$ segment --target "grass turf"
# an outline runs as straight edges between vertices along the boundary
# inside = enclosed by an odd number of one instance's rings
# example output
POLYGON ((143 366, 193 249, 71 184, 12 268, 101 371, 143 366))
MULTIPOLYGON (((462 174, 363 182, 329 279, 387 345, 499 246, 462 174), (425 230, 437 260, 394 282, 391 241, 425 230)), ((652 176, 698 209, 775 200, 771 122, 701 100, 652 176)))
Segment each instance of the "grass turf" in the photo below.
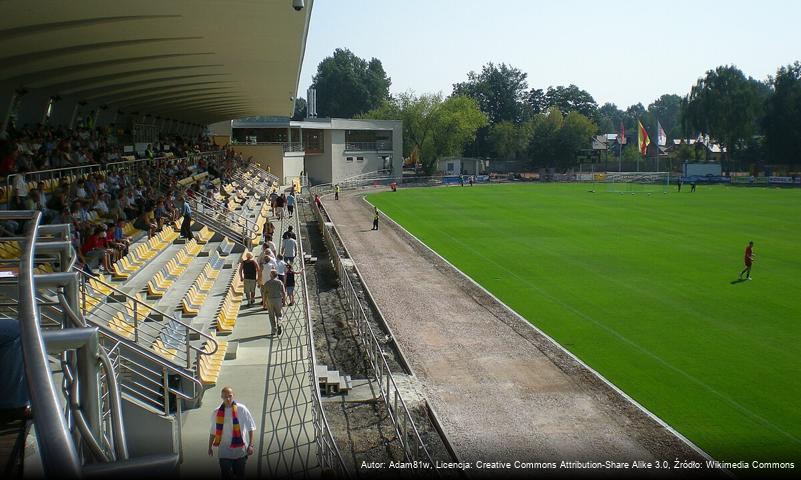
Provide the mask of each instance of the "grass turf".
POLYGON ((727 461, 801 459, 801 257, 801 190, 699 186, 697 193, 641 194, 589 193, 587 185, 519 184, 490 186, 411 189, 368 195, 368 200, 628 394, 717 459, 727 461), (753 282, 737 282, 747 240, 755 241, 753 282))

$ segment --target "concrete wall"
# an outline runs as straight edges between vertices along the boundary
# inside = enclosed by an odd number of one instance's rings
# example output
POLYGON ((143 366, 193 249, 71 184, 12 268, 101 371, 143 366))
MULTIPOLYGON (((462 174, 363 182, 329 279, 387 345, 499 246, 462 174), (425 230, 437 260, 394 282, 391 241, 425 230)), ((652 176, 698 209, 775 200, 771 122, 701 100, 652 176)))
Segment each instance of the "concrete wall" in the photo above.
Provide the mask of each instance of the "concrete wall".
POLYGON ((304 156, 303 152, 288 152, 284 155, 283 166, 284 171, 282 180, 287 177, 292 177, 299 176, 304 169, 304 156))
POLYGON ((323 154, 307 154, 305 160, 306 171, 309 177, 311 185, 331 182, 332 178, 331 173, 332 160, 331 137, 332 130, 322 130, 322 140, 323 154))
POLYGON ((284 166, 283 164, 284 154, 282 146, 278 145, 235 145, 233 148, 235 152, 241 153, 244 159, 252 157, 251 161, 255 164, 281 178, 284 178, 284 166))
POLYGON ((178 453, 178 441, 177 427, 174 416, 165 416, 155 414, 130 401, 123 401, 123 420, 126 427, 126 438, 131 458, 155 454, 178 453))

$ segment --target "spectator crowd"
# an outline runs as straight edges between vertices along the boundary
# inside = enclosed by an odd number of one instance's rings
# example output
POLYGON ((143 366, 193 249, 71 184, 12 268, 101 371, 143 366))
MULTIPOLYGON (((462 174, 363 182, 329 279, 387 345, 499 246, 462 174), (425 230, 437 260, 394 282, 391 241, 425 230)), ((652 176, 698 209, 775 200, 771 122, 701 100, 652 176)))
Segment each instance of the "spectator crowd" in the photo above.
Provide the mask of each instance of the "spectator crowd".
MULTIPOLYGON (((227 194, 220 187, 233 172, 244 165, 241 155, 215 145, 208 138, 160 137, 157 146, 171 154, 160 158, 150 143, 137 161, 123 154, 123 148, 115 132, 107 128, 91 129, 80 127, 73 130, 40 125, 16 130, 12 127, 0 135, 0 183, 13 186, 4 199, 7 209, 42 211, 42 224, 72 224, 73 245, 84 268, 110 271, 110 265, 126 254, 132 239, 125 232, 132 232, 128 223, 152 236, 180 217, 182 209, 182 194, 209 193, 227 194), (61 175, 37 174, 40 170, 61 169, 69 167, 88 167, 57 172, 61 175), (183 187, 180 180, 203 173, 209 174, 183 187), (220 151, 220 155, 203 157, 198 153, 220 151)), ((9 220, 0 223, 0 236, 14 236, 20 234, 25 225, 9 220)))

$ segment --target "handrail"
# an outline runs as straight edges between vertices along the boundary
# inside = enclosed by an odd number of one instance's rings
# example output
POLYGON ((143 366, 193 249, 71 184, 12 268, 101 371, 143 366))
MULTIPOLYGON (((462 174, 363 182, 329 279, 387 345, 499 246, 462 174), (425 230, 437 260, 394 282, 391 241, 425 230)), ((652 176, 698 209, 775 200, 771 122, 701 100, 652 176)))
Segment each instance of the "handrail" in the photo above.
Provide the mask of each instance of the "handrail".
MULTIPOLYGON (((118 459, 128 460, 127 442, 124 432, 124 427, 122 421, 122 414, 121 399, 119 391, 119 384, 114 372, 111 361, 107 353, 103 348, 98 349, 98 358, 106 373, 107 383, 111 400, 111 410, 112 420, 114 427, 112 431, 114 438, 115 451, 118 459)), ((62 292, 58 292, 58 298, 61 305, 62 309, 73 324, 73 326, 78 328, 87 326, 70 306, 66 297, 62 292)))
MULTIPOLYGON (((23 247, 19 273, 20 329, 25 370, 32 407, 35 413, 34 420, 45 476, 57 475, 76 479, 81 477, 81 463, 64 417, 61 413, 61 407, 51 378, 49 363, 42 333, 39 327, 40 315, 37 307, 33 271, 36 233, 42 216, 41 212, 26 212, 28 221, 25 227, 26 241, 23 247)), ((12 212, 5 212, 0 218, 7 218, 12 212)), ((22 215, 15 218, 21 219, 22 215)))
MULTIPOLYGON (((70 172, 69 175, 82 175, 94 172, 99 172, 112 170, 117 171, 129 167, 137 166, 145 162, 151 162, 155 164, 159 164, 163 161, 182 161, 191 160, 197 157, 206 157, 221 153, 218 151, 210 151, 208 152, 192 152, 184 157, 162 157, 127 160, 115 162, 110 162, 105 164, 97 163, 52 169, 31 171, 24 174, 15 173, 6 176, 6 191, 10 192, 10 187, 12 183, 12 179, 20 175, 24 176, 27 182, 29 177, 35 177, 39 182, 41 176, 50 173, 48 179, 59 178, 63 177, 63 174, 56 175, 57 172, 61 173, 70 172), (72 172, 72 170, 78 170, 78 172, 72 172)), ((1 198, 0 203, 5 202, 6 198, 1 198)), ((7 198, 11 198, 10 193, 7 198)))
POLYGON ((248 163, 245 168, 250 172, 255 174, 261 177, 266 177, 266 179, 277 183, 280 179, 275 175, 251 163, 248 163))
POLYGON ((257 226, 256 222, 242 215, 230 210, 219 200, 211 196, 201 192, 193 192, 192 197, 199 198, 203 200, 208 200, 208 203, 201 203, 202 205, 210 207, 215 210, 220 207, 220 213, 224 213, 228 218, 241 219, 241 220, 234 223, 237 225, 244 223, 243 227, 247 228, 248 224, 252 224, 253 228, 252 230, 255 231, 257 226))
MULTIPOLYGON (((322 216, 323 212, 314 203, 310 202, 321 229, 325 242, 335 266, 340 283, 345 291, 347 301, 355 315, 360 333, 362 339, 383 399, 385 403, 407 460, 413 461, 420 458, 412 456, 409 444, 409 433, 414 444, 415 451, 418 455, 422 452, 424 460, 430 465, 434 465, 433 460, 425 444, 421 438, 408 407, 401 394, 385 356, 381 344, 367 318, 366 313, 345 267, 341 261, 333 236, 322 216), (407 429, 411 425, 411 432, 407 429), (401 425, 401 416, 403 420, 401 425)), ((339 242, 347 257, 352 258, 343 241, 339 242)), ((342 238, 332 221, 331 228, 338 238, 342 238)))
MULTIPOLYGON (((112 285, 105 282, 99 278, 85 271, 79 267, 76 266, 72 268, 86 278, 90 278, 107 287, 117 294, 123 296, 128 300, 132 301, 136 304, 143 306, 143 311, 151 310, 160 315, 165 319, 174 322, 187 329, 187 339, 190 338, 188 334, 190 331, 210 341, 214 344, 214 350, 207 352, 192 346, 188 341, 189 349, 194 350, 200 354, 209 355, 215 354, 218 348, 218 343, 213 337, 206 333, 193 327, 189 324, 169 314, 165 313, 157 308, 123 292, 112 285)), ((120 305, 125 306, 125 302, 121 302, 120 305)), ((191 368, 191 365, 186 366, 191 368)))
MULTIPOLYGON (((304 306, 307 325, 307 334, 308 348, 310 353, 309 370, 310 387, 313 392, 312 398, 314 403, 314 408, 318 410, 322 424, 319 429, 322 434, 317 436, 318 450, 318 460, 321 466, 325 464, 331 468, 336 467, 340 475, 350 479, 350 476, 335 440, 332 434, 324 411, 318 385, 319 385, 315 367, 317 363, 313 333, 313 327, 308 292, 305 268, 301 272, 301 279, 303 287, 304 306)), ((303 249, 299 215, 295 215, 295 229, 297 237, 298 254, 297 258, 303 261, 305 252, 303 249)))

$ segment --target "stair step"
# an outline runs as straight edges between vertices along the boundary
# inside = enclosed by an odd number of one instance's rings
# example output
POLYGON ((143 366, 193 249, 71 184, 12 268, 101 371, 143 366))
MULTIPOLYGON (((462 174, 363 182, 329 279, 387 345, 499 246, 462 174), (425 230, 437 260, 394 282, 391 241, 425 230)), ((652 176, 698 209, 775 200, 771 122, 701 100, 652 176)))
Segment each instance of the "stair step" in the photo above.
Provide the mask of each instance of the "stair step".
POLYGON ((339 383, 339 392, 341 393, 345 393, 349 392, 352 388, 353 383, 350 375, 344 375, 346 376, 342 377, 339 383))
POLYGON ((233 341, 229 342, 228 341, 228 345, 224 359, 227 360, 232 360, 236 359, 239 342, 233 341))
POLYGON ((338 393, 339 391, 340 376, 338 371, 329 371, 328 374, 329 376, 325 386, 326 386, 326 393, 330 395, 338 393))
POLYGON ((326 383, 328 378, 328 370, 326 365, 316 365, 315 367, 315 371, 316 375, 318 378, 320 383, 326 383))

